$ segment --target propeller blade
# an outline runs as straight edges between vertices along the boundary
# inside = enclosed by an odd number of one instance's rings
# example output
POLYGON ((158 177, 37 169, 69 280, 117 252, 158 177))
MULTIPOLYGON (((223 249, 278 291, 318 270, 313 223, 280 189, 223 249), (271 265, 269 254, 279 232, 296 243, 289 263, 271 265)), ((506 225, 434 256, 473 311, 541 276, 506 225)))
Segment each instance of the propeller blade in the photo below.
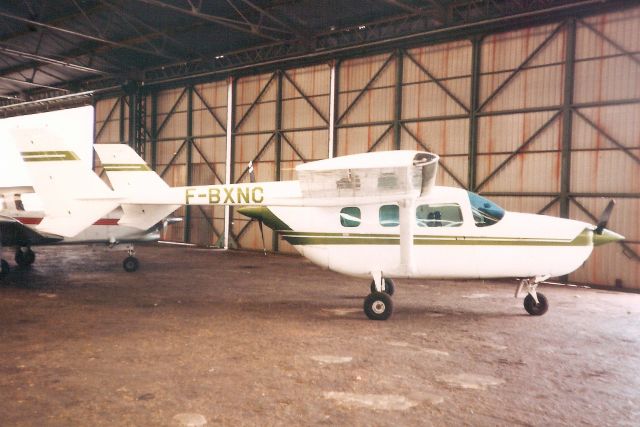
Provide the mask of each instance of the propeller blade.
POLYGON ((255 183, 255 176, 254 172, 253 163, 251 160, 248 165, 249 174, 250 180, 251 183, 255 183))
POLYGON ((602 213, 599 219, 595 230, 595 234, 601 235, 606 227, 610 217, 612 211, 615 205, 615 200, 610 200, 610 201, 602 213))

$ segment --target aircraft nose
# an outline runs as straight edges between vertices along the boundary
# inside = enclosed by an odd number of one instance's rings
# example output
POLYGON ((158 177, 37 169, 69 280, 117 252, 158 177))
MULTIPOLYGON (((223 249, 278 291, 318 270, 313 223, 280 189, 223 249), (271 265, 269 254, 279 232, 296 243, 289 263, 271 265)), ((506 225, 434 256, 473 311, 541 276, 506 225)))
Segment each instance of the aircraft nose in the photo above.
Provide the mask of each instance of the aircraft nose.
POLYGON ((625 237, 619 234, 607 229, 603 229, 601 235, 594 232, 593 237, 593 242, 594 246, 598 246, 609 243, 620 241, 625 239, 625 237))

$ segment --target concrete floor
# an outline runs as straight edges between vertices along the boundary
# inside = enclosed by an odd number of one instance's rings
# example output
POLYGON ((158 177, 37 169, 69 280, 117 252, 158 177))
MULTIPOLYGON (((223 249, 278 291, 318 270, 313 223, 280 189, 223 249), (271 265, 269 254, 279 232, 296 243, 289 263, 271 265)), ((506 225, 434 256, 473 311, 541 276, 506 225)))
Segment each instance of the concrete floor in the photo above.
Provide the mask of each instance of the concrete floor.
POLYGON ((96 247, 41 248, 32 271, 15 271, 0 285, 0 426, 144 426, 197 425, 204 417, 209 425, 597 425, 638 425, 640 418, 640 295, 552 286, 542 287, 550 302, 549 314, 531 318, 513 296, 514 287, 506 283, 397 281, 394 315, 386 323, 367 320, 361 308, 370 283, 321 270, 298 257, 164 247, 140 247, 141 270, 131 275, 121 270, 122 253, 96 247))

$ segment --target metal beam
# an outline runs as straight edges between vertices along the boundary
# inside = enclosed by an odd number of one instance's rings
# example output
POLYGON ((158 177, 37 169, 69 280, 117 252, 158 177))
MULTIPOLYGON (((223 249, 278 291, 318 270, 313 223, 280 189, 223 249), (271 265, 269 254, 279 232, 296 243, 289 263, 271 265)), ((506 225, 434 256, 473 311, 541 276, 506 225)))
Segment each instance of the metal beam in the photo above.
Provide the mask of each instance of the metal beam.
POLYGON ((152 55, 175 60, 180 58, 171 56, 130 45, 86 34, 80 32, 59 27, 17 16, 0 10, 0 16, 21 22, 31 25, 49 29, 50 30, 71 35, 114 47, 134 51, 146 55, 152 55))
MULTIPOLYGON (((13 48, 9 48, 3 45, 0 45, 0 52, 4 53, 8 55, 31 60, 52 65, 55 65, 75 70, 94 74, 107 75, 112 75, 105 71, 90 67, 77 64, 62 60, 59 60, 42 55, 21 51, 13 48)), ((16 72, 10 70, 8 72, 16 72)))
MULTIPOLYGON (((227 120, 226 131, 225 184, 231 184, 233 181, 233 168, 235 159, 234 152, 234 132, 235 110, 235 79, 230 77, 227 82, 227 120)), ((230 248, 231 220, 232 211, 230 205, 225 205, 224 226, 224 249, 230 248)))
POLYGON ((399 49, 396 52, 396 66, 394 106, 394 121, 393 125, 394 129, 393 140, 394 149, 399 150, 401 147, 401 124, 402 114, 403 92, 403 72, 404 54, 403 50, 399 49))
MULTIPOLYGON (((280 70, 277 72, 276 87, 275 136, 275 151, 274 155, 275 165, 275 181, 281 181, 281 168, 282 146, 282 126, 283 92, 283 78, 284 72, 280 70)), ((272 232, 272 251, 278 251, 279 243, 277 232, 272 232)))
POLYGON ((266 34, 259 30, 278 31, 283 31, 279 29, 265 26, 261 24, 247 24, 244 22, 218 16, 203 13, 199 11, 190 9, 186 9, 159 1, 160 0, 137 0, 137 1, 176 12, 217 24, 234 30, 262 37, 274 41, 282 40, 281 37, 277 37, 272 35, 266 34))
POLYGON ((575 70, 576 40, 576 19, 570 19, 566 24, 566 40, 565 53, 564 76, 563 108, 562 111, 562 143, 561 166, 561 179, 560 186, 561 190, 560 201, 560 217, 569 218, 569 209, 570 201, 569 194, 571 186, 570 182, 571 176, 571 157, 573 118, 572 108, 573 102, 575 70))
POLYGON ((329 126, 328 157, 333 158, 337 151, 337 134, 336 123, 338 118, 339 102, 339 77, 340 61, 336 60, 331 62, 330 81, 330 100, 329 126))
MULTIPOLYGON (((192 183, 193 164, 192 163, 194 141, 193 140, 193 96, 194 90, 192 85, 187 88, 187 127, 186 131, 187 135, 186 157, 185 161, 186 165, 186 185, 191 187, 192 183)), ((192 219, 191 214, 191 206, 186 204, 185 212, 184 243, 191 243, 191 223, 192 219)))
POLYGON ((476 187, 477 171, 478 132, 479 121, 477 115, 479 106, 480 90, 481 56, 482 39, 475 36, 472 40, 472 61, 471 65, 472 69, 471 75, 470 94, 469 123, 469 143, 468 179, 467 188, 471 191, 475 191, 476 187))

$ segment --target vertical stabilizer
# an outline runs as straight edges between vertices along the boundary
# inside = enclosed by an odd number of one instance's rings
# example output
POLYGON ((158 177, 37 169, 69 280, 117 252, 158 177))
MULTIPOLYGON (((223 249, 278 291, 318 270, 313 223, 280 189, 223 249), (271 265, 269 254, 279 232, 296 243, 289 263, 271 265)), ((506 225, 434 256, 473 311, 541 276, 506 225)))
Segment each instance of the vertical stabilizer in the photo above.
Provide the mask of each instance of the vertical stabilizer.
MULTIPOLYGON (((151 193, 162 198, 162 193, 168 193, 169 187, 163 179, 147 165, 145 161, 130 147, 124 144, 98 144, 93 146, 98 155, 109 180, 116 193, 132 200, 151 193)), ((124 214, 118 224, 135 227, 141 229, 148 229, 178 209, 181 205, 156 205, 125 203, 122 207, 124 214)))
POLYGON ((43 202, 45 216, 42 222, 37 226, 38 230, 67 237, 73 237, 116 208, 119 203, 118 198, 98 176, 83 163, 73 150, 64 143, 63 138, 46 129, 22 129, 10 131, 10 136, 20 152, 27 171, 32 181, 32 186, 43 202))

